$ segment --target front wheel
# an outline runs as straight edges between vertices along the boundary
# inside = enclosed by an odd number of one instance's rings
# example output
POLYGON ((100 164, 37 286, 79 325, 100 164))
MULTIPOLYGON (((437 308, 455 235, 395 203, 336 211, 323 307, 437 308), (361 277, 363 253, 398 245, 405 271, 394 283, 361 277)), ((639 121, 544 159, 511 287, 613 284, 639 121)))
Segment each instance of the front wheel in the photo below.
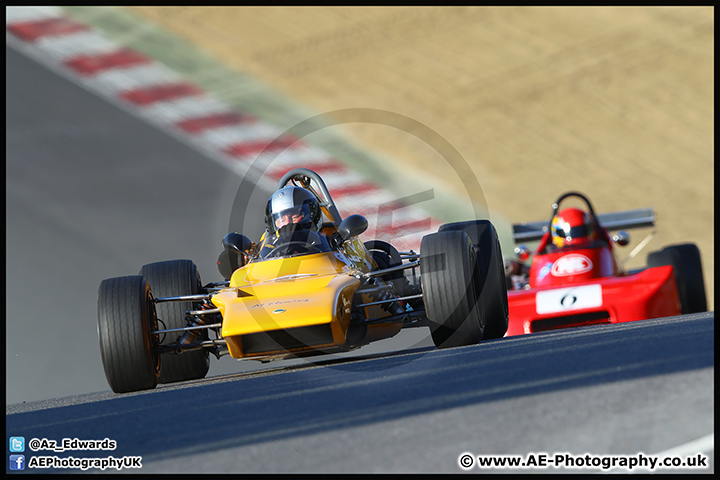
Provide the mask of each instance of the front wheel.
POLYGON ((474 248, 468 235, 463 231, 444 231, 427 235, 422 239, 420 251, 420 265, 423 299, 427 317, 430 322, 431 336, 436 347, 443 348, 476 344, 482 339, 485 322, 480 294, 483 287, 474 248))
POLYGON ((158 344, 157 335, 152 335, 152 331, 157 330, 157 323, 152 296, 148 284, 142 276, 129 276, 107 279, 101 282, 98 294, 98 333, 102 360, 107 380, 112 390, 117 393, 123 393, 156 388, 160 373, 160 356, 155 350, 158 344))
POLYGON ((501 338, 507 333, 509 318, 509 311, 507 293, 507 284, 501 247, 496 229, 489 220, 473 220, 469 221, 445 224, 440 227, 438 231, 463 231, 468 234, 475 249, 479 267, 482 284, 481 298, 484 310, 485 326, 482 340, 501 338))

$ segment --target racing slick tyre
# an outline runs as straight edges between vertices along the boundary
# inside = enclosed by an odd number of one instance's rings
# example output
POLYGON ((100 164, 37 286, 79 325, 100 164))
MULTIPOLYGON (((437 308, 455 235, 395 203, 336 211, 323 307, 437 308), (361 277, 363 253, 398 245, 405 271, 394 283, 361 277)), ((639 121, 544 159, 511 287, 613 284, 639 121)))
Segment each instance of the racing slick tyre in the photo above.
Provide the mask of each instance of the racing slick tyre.
POLYGON ((476 344, 482 339, 485 324, 480 294, 482 287, 482 281, 474 248, 468 235, 462 231, 444 231, 423 236, 420 249, 420 267, 423 299, 433 341, 437 348, 445 348, 465 345, 476 344))
MULTIPOLYGON (((372 240, 364 243, 364 245, 378 266, 378 269, 385 269, 391 267, 397 266, 402 264, 402 259, 396 248, 389 243, 379 240, 372 240)), ((407 281, 404 276, 403 272, 398 270, 387 274, 381 277, 383 281, 388 281, 390 282, 397 281, 395 287, 401 295, 405 294, 405 285, 407 281)))
POLYGON ((699 249, 695 244, 680 244, 666 247, 659 251, 649 253, 647 261, 648 267, 653 267, 669 265, 673 266, 681 305, 681 310, 683 314, 703 312, 707 311, 707 306, 702 264, 699 249))
MULTIPOLYGON (((196 266, 191 260, 172 260, 144 265, 139 272, 146 280, 155 298, 175 296, 199 294, 202 287, 200 277, 196 266)), ((209 370, 209 352, 204 349, 175 354, 171 353, 163 355, 163 366, 159 379, 159 383, 169 383, 204 378, 209 370)), ((189 302, 166 302, 156 304, 157 317, 165 329, 182 328, 187 326, 185 310, 197 306, 189 302)), ((166 345, 177 341, 179 334, 170 333, 161 338, 161 344, 166 345)), ((203 341, 208 339, 207 329, 200 329, 201 335, 197 341, 203 341)))
POLYGON ((113 392, 120 393, 151 389, 157 386, 160 369, 160 355, 153 351, 158 344, 157 336, 150 333, 158 328, 151 291, 145 279, 139 275, 106 279, 101 282, 98 293, 98 334, 103 365, 107 380, 113 392))
MULTIPOLYGON (((397 249, 389 243, 379 240, 373 240, 363 243, 377 265, 379 270, 402 265, 403 261, 401 256, 397 249)), ((410 283, 408 279, 401 269, 384 275, 380 278, 387 283, 391 284, 395 292, 399 296, 418 296, 421 292, 419 287, 410 283)), ((423 309, 422 301, 419 297, 407 300, 407 301, 413 309, 423 309)))
POLYGON ((476 251, 482 282, 481 303, 484 309, 485 326, 482 340, 501 338, 506 334, 508 328, 509 312, 507 292, 508 287, 501 247, 495 226, 487 219, 443 224, 438 231, 463 231, 467 233, 476 251))
POLYGON ((396 248, 389 243, 381 240, 373 240, 364 242, 364 246, 370 253, 374 254, 375 252, 380 253, 384 253, 384 257, 388 259, 388 266, 398 265, 402 264, 402 257, 396 248))

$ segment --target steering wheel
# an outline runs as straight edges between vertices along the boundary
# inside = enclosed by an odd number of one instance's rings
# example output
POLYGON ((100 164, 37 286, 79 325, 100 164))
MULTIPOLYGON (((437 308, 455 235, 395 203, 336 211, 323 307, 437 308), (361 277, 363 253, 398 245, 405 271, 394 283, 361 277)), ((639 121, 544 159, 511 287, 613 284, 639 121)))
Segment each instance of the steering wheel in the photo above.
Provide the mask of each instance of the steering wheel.
POLYGON ((272 258, 295 254, 301 254, 322 253, 322 250, 317 246, 301 241, 290 241, 275 247, 265 258, 272 258))

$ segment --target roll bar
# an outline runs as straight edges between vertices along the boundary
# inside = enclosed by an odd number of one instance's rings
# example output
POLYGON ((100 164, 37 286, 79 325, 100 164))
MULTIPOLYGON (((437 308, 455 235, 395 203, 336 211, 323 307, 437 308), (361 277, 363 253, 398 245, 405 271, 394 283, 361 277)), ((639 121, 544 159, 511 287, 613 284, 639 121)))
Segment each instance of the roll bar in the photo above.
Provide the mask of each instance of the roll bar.
POLYGON ((285 173, 278 183, 277 190, 286 186, 289 182, 293 182, 297 186, 301 186, 309 190, 318 199, 321 208, 329 220, 337 227, 341 224, 342 218, 337 209, 326 185, 320 176, 315 172, 306 168, 295 168, 285 173), (311 181, 315 181, 315 186, 312 185, 311 181))
MULTIPOLYGON (((590 211, 591 215, 595 217, 598 224, 609 231, 615 231, 623 229, 629 229, 655 226, 655 214, 653 208, 638 209, 600 214, 595 214, 592 206, 586 197, 576 192, 570 192, 561 196, 557 201, 553 203, 553 209, 552 216, 554 217, 558 210, 560 202, 569 196, 574 196, 579 197, 584 200, 590 211)), ((512 225, 513 231, 513 239, 515 243, 520 243, 540 240, 549 229, 550 225, 546 219, 542 221, 526 222, 512 225)))

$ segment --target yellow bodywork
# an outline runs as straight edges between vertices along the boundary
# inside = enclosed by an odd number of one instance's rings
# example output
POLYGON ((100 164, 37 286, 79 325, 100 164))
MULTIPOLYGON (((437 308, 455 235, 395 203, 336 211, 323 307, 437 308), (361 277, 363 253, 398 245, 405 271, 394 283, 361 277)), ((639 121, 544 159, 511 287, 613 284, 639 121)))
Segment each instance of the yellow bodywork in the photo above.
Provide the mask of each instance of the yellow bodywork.
MULTIPOLYGON (((221 333, 227 344, 230 356, 236 358, 271 356, 337 347, 345 344, 350 321, 353 297, 361 282, 354 274, 372 269, 367 251, 359 240, 354 239, 345 243, 343 253, 329 252, 252 262, 236 270, 230 280, 229 287, 220 291, 210 299, 220 311, 223 318, 221 333)), ((393 325, 390 329, 379 326, 368 329, 369 336, 382 338, 394 335, 399 329, 393 325)))

